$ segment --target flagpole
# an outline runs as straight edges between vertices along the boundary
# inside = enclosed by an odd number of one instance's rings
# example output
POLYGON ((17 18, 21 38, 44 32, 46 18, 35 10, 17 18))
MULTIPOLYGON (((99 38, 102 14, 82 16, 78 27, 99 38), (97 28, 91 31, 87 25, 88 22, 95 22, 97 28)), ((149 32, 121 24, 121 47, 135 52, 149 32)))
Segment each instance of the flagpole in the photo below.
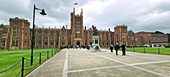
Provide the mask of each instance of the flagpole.
POLYGON ((77 15, 78 13, 78 3, 75 3, 73 4, 77 6, 77 15))
POLYGON ((78 13, 78 3, 77 5, 77 15, 78 13))

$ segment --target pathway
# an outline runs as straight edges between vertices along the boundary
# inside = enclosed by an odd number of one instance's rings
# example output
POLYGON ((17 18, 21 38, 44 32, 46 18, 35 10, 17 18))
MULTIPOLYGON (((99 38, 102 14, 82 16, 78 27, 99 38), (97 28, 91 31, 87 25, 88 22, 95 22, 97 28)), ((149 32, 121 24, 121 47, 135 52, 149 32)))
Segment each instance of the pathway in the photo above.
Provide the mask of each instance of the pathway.
POLYGON ((120 51, 118 56, 115 55, 115 53, 112 53, 107 50, 104 52, 96 52, 84 49, 63 49, 62 51, 57 54, 49 60, 44 63, 28 75, 26 76, 29 77, 170 77, 170 56, 166 55, 151 54, 141 53, 131 52, 127 52, 128 56, 121 56, 121 52, 120 51))

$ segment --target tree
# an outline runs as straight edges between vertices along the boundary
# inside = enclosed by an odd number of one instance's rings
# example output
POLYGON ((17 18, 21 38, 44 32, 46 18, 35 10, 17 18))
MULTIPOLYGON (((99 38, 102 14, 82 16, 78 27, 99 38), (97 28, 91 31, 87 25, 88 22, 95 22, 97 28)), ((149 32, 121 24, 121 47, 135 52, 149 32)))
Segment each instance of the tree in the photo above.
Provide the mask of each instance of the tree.
POLYGON ((154 34, 164 34, 164 33, 159 31, 155 31, 154 34))

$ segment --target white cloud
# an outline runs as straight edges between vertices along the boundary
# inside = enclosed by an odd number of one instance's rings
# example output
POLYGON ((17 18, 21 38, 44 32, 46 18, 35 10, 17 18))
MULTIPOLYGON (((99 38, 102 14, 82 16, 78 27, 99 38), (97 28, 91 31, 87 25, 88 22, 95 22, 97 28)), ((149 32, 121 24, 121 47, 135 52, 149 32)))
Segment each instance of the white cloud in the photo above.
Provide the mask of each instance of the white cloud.
MULTIPOLYGON (((84 0, 78 1, 78 8, 79 8, 78 12, 80 13, 80 9, 83 8, 84 22, 83 22, 85 27, 86 25, 88 29, 92 24, 96 25, 99 30, 101 29, 105 30, 104 29, 108 30, 110 27, 112 31, 116 25, 120 25, 124 24, 127 25, 129 30, 131 29, 136 32, 143 30, 144 31, 154 31, 159 30, 165 32, 170 32, 170 21, 169 23, 170 15, 170 1, 168 0, 84 0)), ((32 16, 33 4, 36 4, 37 7, 44 8, 47 13, 47 16, 42 16, 37 13, 41 12, 36 11, 36 25, 48 27, 49 26, 53 27, 57 26, 58 27, 62 25, 69 25, 70 27, 70 12, 72 12, 72 7, 76 7, 76 14, 77 12, 77 7, 73 5, 77 1, 65 0, 40 0, 42 1, 36 0, 14 0, 1 0, 0 3, 1 3, 0 12, 1 16, 0 17, 0 23, 4 23, 8 24, 8 20, 9 18, 18 16, 20 18, 24 18, 29 20, 32 27, 32 16)))
POLYGON ((52 28, 56 28, 54 27, 59 28, 61 28, 59 27, 65 25, 66 22, 65 21, 61 21, 55 18, 47 16, 42 16, 39 14, 37 14, 35 25, 36 23, 38 26, 39 27, 43 27, 43 26, 47 28, 50 26, 52 28), (64 22, 65 22, 65 23, 64 24, 64 22))

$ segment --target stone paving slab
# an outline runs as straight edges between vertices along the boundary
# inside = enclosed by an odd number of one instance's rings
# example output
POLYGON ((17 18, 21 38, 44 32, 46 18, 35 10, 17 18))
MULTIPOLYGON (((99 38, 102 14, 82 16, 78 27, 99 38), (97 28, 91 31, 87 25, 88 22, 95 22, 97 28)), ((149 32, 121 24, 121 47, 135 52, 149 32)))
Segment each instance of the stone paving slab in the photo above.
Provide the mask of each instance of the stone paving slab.
POLYGON ((122 56, 120 50, 118 56, 115 55, 115 52, 112 53, 108 50, 104 52, 96 52, 84 49, 64 49, 56 55, 50 60, 47 62, 43 64, 37 69, 32 72, 28 77, 170 77, 170 73, 169 75, 170 70, 169 66, 170 68, 170 56, 165 55, 151 54, 141 53, 131 52, 127 52, 127 55, 129 56, 122 56))
POLYGON ((111 60, 108 60, 95 56, 91 54, 89 54, 85 52, 83 52, 70 51, 69 54, 68 65, 69 69, 68 67, 68 70, 76 70, 89 68, 93 68, 106 66, 121 65, 120 63, 109 61, 111 60), (70 53, 70 52, 71 52, 71 56, 70 53))
POLYGON ((28 75, 25 77, 62 77, 63 68, 64 66, 63 67, 65 59, 66 51, 61 51, 63 52, 60 52, 53 57, 52 58, 41 65, 36 69, 28 75))
POLYGON ((111 68, 107 69, 95 70, 87 71, 79 72, 69 73, 68 76, 71 77, 160 77, 160 76, 150 73, 149 73, 145 71, 140 70, 133 67, 122 67, 118 68, 111 68))
POLYGON ((151 58, 147 58, 143 57, 139 56, 141 57, 137 56, 134 56, 130 54, 126 53, 129 55, 127 56, 123 56, 119 54, 120 55, 116 56, 115 53, 107 52, 103 53, 105 52, 95 52, 95 54, 102 55, 107 56, 105 57, 113 58, 122 62, 124 62, 130 64, 144 62, 156 61, 160 61, 159 60, 151 58))
POLYGON ((152 71, 156 72, 166 75, 170 77, 170 62, 166 62, 164 63, 160 63, 150 64, 138 65, 140 67, 145 68, 149 70, 154 70, 152 71))

